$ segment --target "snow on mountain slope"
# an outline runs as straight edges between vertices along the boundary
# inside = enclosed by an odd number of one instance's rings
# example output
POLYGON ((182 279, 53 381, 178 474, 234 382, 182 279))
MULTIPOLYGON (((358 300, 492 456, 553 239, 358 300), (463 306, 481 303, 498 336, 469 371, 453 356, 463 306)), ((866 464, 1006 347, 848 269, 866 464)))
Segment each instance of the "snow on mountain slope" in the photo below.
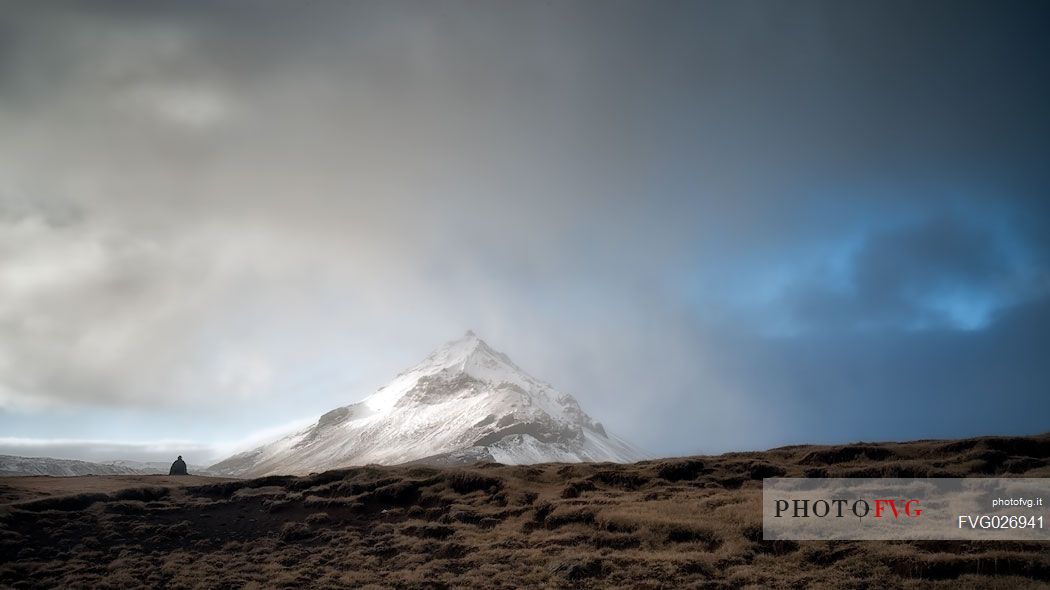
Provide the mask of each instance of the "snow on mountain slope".
POLYGON ((493 461, 509 464, 594 461, 631 462, 644 458, 644 454, 627 442, 605 432, 604 427, 582 411, 575 398, 529 376, 503 354, 494 350, 470 331, 465 336, 442 347, 366 399, 325 413, 313 426, 260 447, 233 456, 209 468, 209 472, 237 476, 257 476, 269 474, 300 474, 367 463, 394 464, 424 460, 437 463, 493 461))

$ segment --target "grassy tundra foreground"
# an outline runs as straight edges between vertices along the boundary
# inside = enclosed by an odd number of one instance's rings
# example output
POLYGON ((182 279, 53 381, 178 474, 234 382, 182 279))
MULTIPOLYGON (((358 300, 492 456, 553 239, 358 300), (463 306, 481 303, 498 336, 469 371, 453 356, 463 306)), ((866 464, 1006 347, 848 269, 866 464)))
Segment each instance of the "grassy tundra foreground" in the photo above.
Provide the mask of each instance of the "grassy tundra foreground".
POLYGON ((530 466, 479 465, 463 469, 414 466, 353 468, 303 477, 280 476, 185 486, 169 478, 143 478, 137 487, 118 490, 132 482, 115 477, 108 492, 105 477, 63 478, 42 498, 38 478, 2 478, 0 488, 0 585, 7 587, 178 588, 346 587, 441 588, 583 587, 588 588, 741 588, 745 587, 990 588, 1050 587, 1050 543, 910 542, 766 542, 761 540, 761 478, 773 476, 1005 476, 1050 477, 1050 434, 1034 437, 833 446, 796 446, 760 452, 648 461, 632 465, 594 464, 553 464, 530 466))

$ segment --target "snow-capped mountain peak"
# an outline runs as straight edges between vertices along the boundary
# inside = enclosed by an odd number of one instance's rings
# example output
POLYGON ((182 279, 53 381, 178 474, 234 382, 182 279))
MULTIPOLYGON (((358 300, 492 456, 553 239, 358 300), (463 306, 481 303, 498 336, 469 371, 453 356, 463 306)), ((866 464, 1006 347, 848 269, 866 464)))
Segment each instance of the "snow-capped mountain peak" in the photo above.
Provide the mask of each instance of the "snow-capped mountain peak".
POLYGON ((495 385, 505 382, 525 383, 535 381, 527 375, 504 354, 493 349, 472 331, 468 331, 460 338, 450 342, 436 350, 420 363, 402 374, 425 374, 432 375, 440 373, 465 373, 476 379, 495 385))
POLYGON ((468 331, 464 336, 437 349, 417 365, 399 374, 395 380, 361 402, 372 411, 384 411, 400 403, 405 405, 415 402, 436 402, 444 395, 449 395, 451 389, 464 394, 477 393, 491 388, 517 387, 527 391, 535 390, 542 395, 543 390, 550 390, 550 386, 534 379, 525 373, 504 354, 493 349, 472 331, 468 331))
POLYGON ((606 433, 604 427, 584 413, 575 399, 526 374, 504 354, 492 348, 471 331, 463 336, 441 347, 362 401, 327 412, 311 427, 254 450, 234 456, 210 468, 215 471, 236 475, 259 475, 271 473, 300 473, 370 463, 394 464, 412 461, 454 462, 479 460, 515 463, 558 461, 634 461, 644 455, 622 440, 606 433))

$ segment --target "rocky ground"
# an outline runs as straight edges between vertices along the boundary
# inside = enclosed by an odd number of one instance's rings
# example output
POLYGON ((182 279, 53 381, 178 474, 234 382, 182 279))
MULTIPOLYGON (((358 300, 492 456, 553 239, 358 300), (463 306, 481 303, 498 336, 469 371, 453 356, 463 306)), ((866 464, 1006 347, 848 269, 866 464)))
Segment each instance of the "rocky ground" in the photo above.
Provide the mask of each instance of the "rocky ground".
POLYGON ((355 468, 302 477, 276 476, 252 480, 153 477, 5 478, 0 483, 0 586, 19 588, 126 588, 149 587, 192 588, 519 588, 575 587, 592 588, 1011 588, 1050 587, 1050 543, 991 542, 768 542, 761 539, 761 479, 772 476, 918 477, 1001 476, 1050 477, 1050 435, 1034 437, 833 446, 796 446, 761 452, 648 461, 635 464, 552 464, 516 467, 485 464, 462 469, 416 466, 355 468))

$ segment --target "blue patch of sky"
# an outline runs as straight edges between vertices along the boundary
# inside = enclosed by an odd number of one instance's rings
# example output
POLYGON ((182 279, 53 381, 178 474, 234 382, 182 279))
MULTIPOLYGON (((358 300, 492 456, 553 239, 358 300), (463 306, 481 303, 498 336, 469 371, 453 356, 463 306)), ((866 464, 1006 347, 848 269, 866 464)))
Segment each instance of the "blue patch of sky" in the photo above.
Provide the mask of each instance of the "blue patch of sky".
MULTIPOLYGON (((962 277, 918 286, 916 292, 906 294, 916 308, 930 312, 906 320, 897 329, 914 330, 944 327, 967 331, 982 329, 990 325, 998 311, 1047 292, 1046 274, 1037 267, 1033 253, 1014 227, 1014 212, 1004 201, 960 197, 931 200, 900 198, 901 191, 881 190, 894 198, 882 198, 874 191, 850 191, 848 197, 810 198, 811 207, 800 216, 805 223, 779 240, 756 239, 754 244, 723 256, 712 255, 709 237, 695 240, 696 254, 672 280, 685 299, 710 317, 709 306, 716 305, 749 324, 748 328, 768 337, 796 337, 814 328, 797 317, 789 299, 796 290, 815 290, 838 297, 856 295, 855 270, 856 258, 874 234, 922 225, 936 215, 953 214, 989 237, 989 246, 1007 271, 1003 278, 983 284, 962 277)), ((872 318, 856 317, 851 324, 858 329, 881 329, 891 327, 872 318)))

